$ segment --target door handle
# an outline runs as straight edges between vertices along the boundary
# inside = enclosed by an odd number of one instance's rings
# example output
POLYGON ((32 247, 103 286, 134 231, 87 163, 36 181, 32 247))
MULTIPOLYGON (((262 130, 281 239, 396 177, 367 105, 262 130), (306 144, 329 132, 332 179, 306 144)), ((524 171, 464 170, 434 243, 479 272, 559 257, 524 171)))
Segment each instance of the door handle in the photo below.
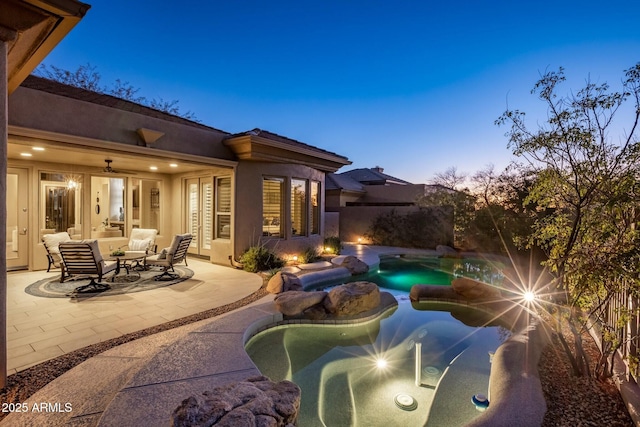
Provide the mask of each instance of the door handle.
POLYGON ((20 234, 26 235, 27 233, 27 228, 23 228, 22 231, 22 233, 20 234))

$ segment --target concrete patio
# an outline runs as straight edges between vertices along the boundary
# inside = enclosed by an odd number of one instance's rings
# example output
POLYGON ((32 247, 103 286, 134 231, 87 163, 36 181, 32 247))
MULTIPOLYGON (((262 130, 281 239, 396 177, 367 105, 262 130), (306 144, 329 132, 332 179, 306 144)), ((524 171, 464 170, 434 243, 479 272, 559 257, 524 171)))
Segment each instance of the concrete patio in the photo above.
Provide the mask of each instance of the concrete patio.
POLYGON ((254 292, 262 286, 262 279, 258 275, 196 259, 190 257, 188 267, 194 271, 194 277, 175 285, 147 291, 109 296, 101 296, 80 301, 69 298, 46 298, 29 295, 23 290, 30 284, 44 278, 59 275, 59 270, 8 273, 7 307, 8 371, 9 375, 77 349, 93 344, 164 323, 234 302, 254 292))

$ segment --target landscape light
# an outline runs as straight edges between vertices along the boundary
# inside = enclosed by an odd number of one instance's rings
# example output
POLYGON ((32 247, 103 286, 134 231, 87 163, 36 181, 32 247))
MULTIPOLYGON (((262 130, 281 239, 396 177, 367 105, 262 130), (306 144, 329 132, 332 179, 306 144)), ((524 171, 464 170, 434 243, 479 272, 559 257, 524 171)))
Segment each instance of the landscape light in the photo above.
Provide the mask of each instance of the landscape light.
POLYGON ((388 363, 387 362, 386 360, 382 358, 378 358, 376 361, 376 364, 377 368, 382 369, 386 368, 388 363))
POLYGON ((531 291, 526 291, 523 296, 525 301, 528 302, 532 302, 536 299, 536 295, 531 291))

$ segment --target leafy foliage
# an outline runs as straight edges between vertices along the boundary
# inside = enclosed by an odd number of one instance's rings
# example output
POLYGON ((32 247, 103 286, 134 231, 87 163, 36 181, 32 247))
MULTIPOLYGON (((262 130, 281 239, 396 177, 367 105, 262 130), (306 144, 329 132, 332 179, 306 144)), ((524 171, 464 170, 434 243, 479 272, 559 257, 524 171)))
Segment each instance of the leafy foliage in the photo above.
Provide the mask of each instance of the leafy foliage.
MULTIPOLYGON (((640 201, 640 143, 637 130, 640 117, 640 63, 626 71, 622 91, 612 92, 606 83, 598 85, 588 81, 583 89, 567 95, 559 95, 559 85, 565 81, 564 70, 544 73, 531 92, 547 105, 548 115, 546 122, 531 130, 527 125, 524 112, 508 109, 495 123, 510 126, 507 136, 514 154, 524 159, 526 169, 535 175, 524 202, 547 214, 536 217, 527 244, 541 249, 546 255, 545 266, 553 276, 551 288, 558 324, 566 319, 574 335, 575 355, 568 351, 575 373, 585 374, 589 373, 589 364, 580 344, 581 330, 587 327, 587 318, 602 318, 606 304, 617 292, 637 289, 640 270, 640 241, 636 226, 640 216, 638 208, 640 201), (629 120, 630 128, 625 129, 618 121, 619 116, 629 120), (633 104, 631 108, 623 109, 629 99, 633 104)), ((608 351, 612 351, 620 344, 609 341, 608 351)), ((608 330, 603 338, 617 335, 608 330)))
POLYGON ((299 258, 300 263, 312 263, 318 261, 321 257, 321 253, 317 248, 311 247, 307 247, 303 252, 299 258))
POLYGON ((324 246, 325 248, 329 248, 331 253, 337 255, 339 255, 342 249, 342 244, 340 238, 337 236, 331 236, 324 239, 324 246))
POLYGON ((449 218, 446 208, 429 207, 412 212, 403 215, 394 210, 386 214, 382 214, 375 218, 366 235, 375 245, 396 246, 415 248, 434 248, 440 244, 452 245, 451 236, 446 232, 449 218))
POLYGON ((250 272, 255 272, 271 270, 281 268, 285 263, 283 260, 264 246, 252 246, 241 256, 240 261, 244 270, 250 272))
POLYGON ((467 232, 475 210, 475 198, 470 192, 468 188, 462 186, 466 178, 465 174, 458 174, 456 168, 452 167, 441 173, 437 173, 431 184, 430 191, 416 200, 417 205, 423 207, 431 207, 436 206, 449 207, 453 209, 453 219, 454 241, 452 242, 456 247, 465 248, 469 246, 469 242, 466 240, 467 232))
POLYGON ((113 86, 101 86, 101 75, 96 71, 96 67, 89 64, 79 66, 77 70, 73 71, 65 70, 52 65, 41 64, 33 74, 42 77, 68 85, 96 92, 105 94, 136 103, 173 115, 197 122, 199 121, 192 112, 181 113, 179 109, 177 100, 170 101, 166 101, 161 98, 148 100, 147 98, 141 96, 137 96, 139 89, 134 87, 128 82, 124 82, 119 79, 116 80, 113 86))

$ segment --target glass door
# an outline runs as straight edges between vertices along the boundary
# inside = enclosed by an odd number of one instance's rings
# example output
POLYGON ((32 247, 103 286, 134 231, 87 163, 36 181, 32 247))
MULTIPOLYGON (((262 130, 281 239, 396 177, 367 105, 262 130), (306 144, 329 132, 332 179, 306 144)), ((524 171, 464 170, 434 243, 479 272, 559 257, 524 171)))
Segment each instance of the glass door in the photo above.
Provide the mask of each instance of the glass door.
POLYGON ((195 178, 186 180, 186 193, 187 199, 186 204, 187 212, 186 216, 187 226, 187 231, 194 236, 189 249, 189 253, 206 257, 210 257, 211 244, 214 233, 214 221, 213 200, 214 202, 213 180, 210 176, 209 177, 195 178))
POLYGON ((13 168, 8 168, 6 183, 6 203, 7 209, 6 232, 6 260, 7 270, 15 270, 28 268, 28 200, 29 200, 27 180, 28 173, 27 169, 13 168))

